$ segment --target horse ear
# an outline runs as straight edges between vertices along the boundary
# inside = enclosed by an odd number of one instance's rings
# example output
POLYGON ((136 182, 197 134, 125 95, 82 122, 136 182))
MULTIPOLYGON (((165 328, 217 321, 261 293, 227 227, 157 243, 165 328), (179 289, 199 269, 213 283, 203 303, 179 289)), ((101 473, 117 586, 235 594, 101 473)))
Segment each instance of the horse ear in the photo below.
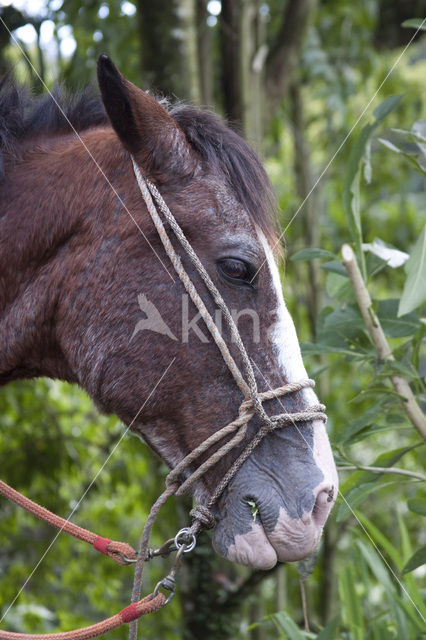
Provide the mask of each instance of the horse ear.
POLYGON ((188 175, 194 172, 197 165, 195 155, 183 132, 174 120, 154 98, 134 85, 123 76, 105 53, 99 57, 97 67, 98 81, 104 105, 113 127, 126 149, 134 155, 139 165, 152 177, 167 179, 171 174, 188 175))

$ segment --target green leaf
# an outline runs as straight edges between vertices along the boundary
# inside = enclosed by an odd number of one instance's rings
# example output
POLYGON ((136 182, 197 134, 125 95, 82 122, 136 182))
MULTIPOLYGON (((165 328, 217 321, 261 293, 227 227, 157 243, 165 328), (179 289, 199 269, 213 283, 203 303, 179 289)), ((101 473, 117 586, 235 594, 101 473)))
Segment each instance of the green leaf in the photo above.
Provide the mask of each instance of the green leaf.
MULTIPOLYGON (((367 274, 369 278, 370 278, 376 275, 388 266, 388 263, 373 253, 367 251, 366 256, 366 262, 367 274)), ((362 247, 365 247, 364 243, 362 247)))
POLYGON ((419 307, 426 299, 426 224, 422 231, 407 263, 407 278, 404 287, 398 310, 398 318, 404 315, 419 307))
POLYGON ((420 515, 426 516, 426 499, 420 498, 416 498, 408 500, 407 505, 410 510, 420 515))
POLYGON ((354 568, 350 565, 342 567, 339 577, 338 584, 340 598, 342 609, 342 618, 349 628, 353 640, 365 640, 365 633, 360 600, 357 595, 355 588, 356 578, 354 568))
POLYGON ((378 373, 382 376, 388 377, 395 376, 403 376, 409 379, 418 379, 418 374, 414 371, 408 366, 404 363, 396 360, 386 360, 379 363, 378 373))
POLYGON ((419 329, 421 325, 420 321, 416 313, 410 313, 402 315, 398 315, 399 299, 387 299, 379 302, 377 310, 377 315, 381 323, 383 329, 387 337, 393 338, 396 337, 406 337, 414 335, 419 329))
POLYGON ((360 168, 370 139, 373 133, 378 126, 399 104, 403 95, 395 95, 387 98, 380 104, 376 108, 373 113, 375 117, 374 123, 367 124, 361 131, 351 150, 345 175, 343 187, 343 203, 350 233, 355 246, 357 258, 360 264, 361 271, 365 279, 366 272, 364 255, 362 249, 362 227, 360 211, 359 194, 360 168))
POLYGON ((378 142, 379 142, 386 147, 391 150, 397 153, 401 153, 402 151, 401 149, 391 142, 389 140, 381 138, 378 138, 378 142))
POLYGON ((365 353, 359 352, 355 350, 345 349, 324 344, 314 343, 300 343, 301 350, 304 356, 310 355, 333 354, 338 354, 354 356, 360 356, 365 357, 365 353))
POLYGON ((412 135, 418 140, 423 141, 421 142, 426 142, 426 120, 419 120, 414 123, 411 130, 412 135))
POLYGON ((334 439, 337 444, 342 444, 349 441, 357 434, 368 426, 376 422, 379 418, 383 416, 385 412, 381 404, 378 401, 377 403, 364 412, 362 415, 350 421, 343 426, 340 432, 336 435, 334 439))
POLYGON ((329 251, 323 249, 315 248, 307 248, 297 252, 291 256, 290 260, 294 261, 309 260, 318 258, 331 259, 335 259, 336 255, 329 251))
POLYGON ((357 545, 360 550, 362 555, 368 564, 371 570, 378 582, 385 590, 386 595, 398 628, 397 638, 407 638, 407 618, 401 608, 401 602, 398 597, 394 583, 385 565, 380 557, 373 547, 365 545, 362 541, 358 540, 357 545))
POLYGON ((374 109, 373 114, 376 120, 375 124, 376 126, 384 120, 400 103, 404 95, 400 94, 401 95, 396 95, 390 96, 384 100, 374 109))
POLYGON ((355 245, 357 257, 360 262, 361 270, 365 278, 366 272, 364 262, 364 256, 362 252, 362 227, 360 214, 359 197, 359 170, 364 152, 368 141, 376 126, 369 124, 364 127, 355 143, 352 147, 343 184, 343 203, 349 230, 352 240, 355 245))
POLYGON ((426 168, 424 164, 424 161, 422 161, 422 157, 417 153, 407 152, 402 152, 402 154, 413 166, 419 173, 426 176, 426 168))
POLYGON ((381 559, 378 555, 371 543, 366 544, 360 540, 356 541, 357 546, 360 550, 362 555, 367 562, 379 583, 392 591, 395 591, 395 586, 392 581, 391 577, 381 559))
POLYGON ((287 635, 290 640, 306 640, 306 634, 300 630, 289 614, 285 611, 281 611, 272 615, 272 619, 274 620, 277 625, 279 629, 283 630, 287 635))
POLYGON ((316 640, 335 640, 337 636, 338 627, 340 620, 340 614, 335 615, 331 621, 327 625, 327 626, 323 628, 319 634, 317 635, 316 640))
POLYGON ((400 533, 400 545, 402 553, 403 558, 408 558, 412 555, 413 551, 410 541, 409 533, 406 525, 405 520, 400 512, 398 510, 397 514, 398 522, 400 533))
POLYGON ((385 534, 370 520, 360 511, 356 510, 356 515, 376 544, 382 548, 388 555, 397 568, 400 569, 403 563, 403 560, 400 553, 397 548, 393 546, 385 534))
POLYGON ((349 302, 353 300, 354 296, 352 287, 351 283, 348 278, 334 272, 330 272, 327 277, 326 284, 326 289, 329 296, 343 302, 349 302))
POLYGON ((358 332, 364 328, 364 324, 363 319, 359 310, 352 306, 348 306, 343 309, 338 309, 328 314, 324 321, 324 329, 330 331, 345 331, 347 328, 354 329, 358 332))
POLYGON ((321 268, 326 271, 333 272, 343 276, 347 278, 348 276, 347 271, 343 264, 339 261, 333 260, 334 261, 329 261, 321 265, 321 268))
POLYGON ((370 482, 357 487, 349 492, 345 497, 344 495, 345 500, 340 504, 335 522, 341 522, 350 516, 355 508, 359 506, 369 495, 387 486, 397 484, 397 481, 382 482, 377 481, 375 482, 370 482))
POLYGON ((393 132, 404 138, 405 148, 402 148, 387 140, 381 139, 379 141, 391 150, 400 154, 410 162, 415 169, 423 175, 426 175, 426 120, 420 120, 414 123, 410 131, 399 129, 392 129, 393 132), (416 152, 412 149, 413 143, 417 148, 416 152), (411 147, 407 147, 407 142, 411 143, 411 147))
POLYGON ((417 18, 419 19, 409 19, 404 21, 401 25, 402 27, 407 28, 419 29, 423 31, 426 31, 426 23, 425 19, 417 18))
POLYGON ((420 547, 408 561, 405 566, 403 570, 403 574, 410 572, 426 563, 426 545, 421 547, 420 547))

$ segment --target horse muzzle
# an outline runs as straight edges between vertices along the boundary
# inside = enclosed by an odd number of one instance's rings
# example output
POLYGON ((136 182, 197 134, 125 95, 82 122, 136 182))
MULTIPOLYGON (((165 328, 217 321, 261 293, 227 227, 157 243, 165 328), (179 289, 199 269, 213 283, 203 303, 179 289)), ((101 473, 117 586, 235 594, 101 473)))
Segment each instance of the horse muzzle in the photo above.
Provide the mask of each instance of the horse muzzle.
POLYGON ((326 432, 322 422, 316 421, 303 427, 303 441, 297 427, 287 427, 284 431, 271 434, 258 447, 240 469, 219 502, 217 513, 218 522, 213 538, 213 546, 218 553, 234 562, 260 569, 269 569, 278 562, 290 562, 299 560, 310 555, 318 545, 324 525, 337 496, 338 478, 326 432))

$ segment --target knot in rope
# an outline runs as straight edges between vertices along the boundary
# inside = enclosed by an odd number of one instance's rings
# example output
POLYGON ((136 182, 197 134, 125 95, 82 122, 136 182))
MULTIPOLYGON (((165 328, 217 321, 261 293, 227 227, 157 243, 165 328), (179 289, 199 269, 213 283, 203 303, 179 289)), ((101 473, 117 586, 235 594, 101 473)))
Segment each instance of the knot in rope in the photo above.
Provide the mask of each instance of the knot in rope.
POLYGON ((199 524, 199 528, 206 529, 211 529, 215 527, 216 523, 216 518, 212 513, 209 508, 204 505, 198 505, 190 511, 190 516, 193 521, 193 525, 199 524))

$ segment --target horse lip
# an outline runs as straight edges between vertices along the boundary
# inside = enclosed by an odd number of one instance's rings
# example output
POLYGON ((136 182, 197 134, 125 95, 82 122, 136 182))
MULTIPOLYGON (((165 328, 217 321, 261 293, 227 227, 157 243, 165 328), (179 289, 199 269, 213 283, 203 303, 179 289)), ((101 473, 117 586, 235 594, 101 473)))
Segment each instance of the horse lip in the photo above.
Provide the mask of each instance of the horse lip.
POLYGON ((266 533, 269 542, 277 553, 278 560, 282 562, 292 562, 300 560, 310 555, 317 548, 322 532, 323 526, 318 523, 311 513, 304 513, 300 518, 292 519, 282 507, 277 522, 272 531, 266 533))
POLYGON ((294 562, 311 555, 317 546, 321 536, 322 526, 317 522, 311 513, 305 512, 298 518, 291 518, 282 507, 276 524, 271 531, 263 525, 261 514, 261 502, 245 497, 246 513, 250 519, 251 525, 249 530, 235 535, 232 544, 226 549, 216 549, 230 560, 239 564, 251 566, 256 569, 266 570, 272 568, 278 562, 294 562), (247 504, 249 499, 251 504, 247 504))
POLYGON ((257 569, 265 570, 273 568, 276 564, 278 559, 276 552, 265 533, 263 526, 259 523, 253 522, 249 531, 243 534, 236 534, 234 542, 227 551, 227 558, 232 561, 257 569))
POLYGON ((298 535, 290 535, 284 539, 280 532, 276 538, 273 533, 267 534, 260 523, 253 523, 251 531, 245 534, 240 534, 235 537, 235 543, 229 549, 228 554, 229 558, 242 564, 248 564, 254 568, 265 569, 272 568, 278 562, 294 562, 311 555, 317 546, 321 535, 321 530, 316 527, 313 521, 309 518, 310 522, 299 521, 302 528, 298 535))

